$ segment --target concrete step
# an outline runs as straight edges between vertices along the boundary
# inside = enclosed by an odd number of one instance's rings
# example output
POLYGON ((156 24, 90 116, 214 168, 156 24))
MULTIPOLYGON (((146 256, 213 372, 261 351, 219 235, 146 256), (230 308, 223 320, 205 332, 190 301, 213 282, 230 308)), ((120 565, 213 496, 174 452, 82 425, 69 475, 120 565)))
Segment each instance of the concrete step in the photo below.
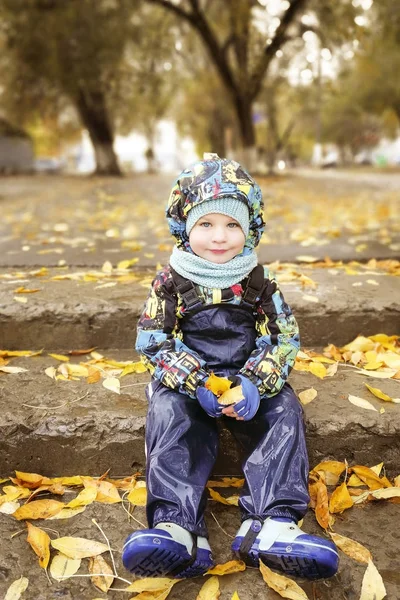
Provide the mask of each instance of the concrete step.
MULTIPOLYGON (((135 340, 137 319, 141 312, 155 268, 141 272, 115 269, 109 273, 97 270, 58 269, 17 271, 9 269, 0 269, 0 349, 42 348, 64 350, 70 346, 85 348, 95 346, 106 348, 133 348, 135 340), (18 288, 39 290, 33 293, 18 293, 18 288)), ((319 266, 290 264, 274 265, 286 299, 292 307, 300 326, 303 345, 314 346, 331 342, 341 346, 359 334, 369 335, 381 331, 394 334, 399 331, 400 291, 400 263, 387 261, 383 263, 332 265, 328 262, 319 266)))
MULTIPOLYGON (((28 599, 90 600, 107 597, 96 589, 88 577, 76 577, 59 582, 47 579, 45 571, 39 567, 37 558, 26 542, 26 534, 16 536, 15 531, 24 529, 24 525, 8 515, 0 514, 0 533, 2 541, 0 580, 0 597, 4 597, 8 586, 22 575, 29 579, 29 586, 23 597, 28 599)), ((384 581, 388 600, 395 600, 399 598, 400 578, 397 566, 400 549, 400 543, 395 524, 398 520, 398 506, 385 501, 380 501, 361 506, 355 506, 338 516, 333 529, 337 533, 358 541, 371 551, 374 562, 384 581)), ((94 518, 110 541, 118 574, 130 583, 134 577, 123 568, 120 552, 125 538, 134 529, 139 529, 140 525, 133 521, 129 522, 121 504, 106 504, 95 503, 88 506, 84 512, 70 519, 53 521, 35 521, 35 526, 52 528, 48 532, 53 540, 56 536, 55 529, 60 536, 75 536, 105 542, 94 522, 94 518)), ((366 566, 355 561, 340 552, 339 573, 333 578, 312 583, 299 579, 295 580, 306 593, 309 599, 328 600, 359 600, 362 582, 366 566)), ((230 545, 240 523, 239 510, 234 506, 225 506, 210 499, 205 514, 215 561, 222 563, 232 559, 230 545)), ((246 571, 220 577, 221 600, 229 600, 237 590, 240 600, 278 600, 280 596, 268 588, 257 569, 248 568, 246 571)), ((184 580, 176 584, 169 595, 167 600, 195 600, 206 578, 199 577, 191 580, 184 580)), ((319 535, 325 535, 316 522, 313 512, 309 511, 302 526, 305 531, 319 535)), ((113 600, 132 597, 112 588, 124 589, 129 584, 116 580, 106 599, 113 600)), ((146 524, 145 510, 141 507, 135 507, 134 518, 146 524)), ((88 559, 83 559, 77 575, 88 575, 88 559)), ((68 502, 76 496, 76 492, 57 499, 68 502)), ((224 494, 237 493, 237 490, 219 490, 224 494)), ((106 553, 102 556, 111 565, 110 555, 106 553)), ((52 558, 56 552, 52 549, 52 558)))
MULTIPOLYGON (((56 381, 45 375, 45 368, 61 364, 56 359, 44 356, 14 358, 10 364, 29 369, 17 374, 0 373, 0 477, 13 469, 35 472, 43 472, 47 475, 84 473, 98 474, 110 469, 113 477, 145 469, 144 442, 146 403, 144 391, 149 378, 148 373, 127 375, 121 379, 121 395, 104 388, 101 383, 87 384, 85 379, 74 381, 56 381)), ((293 371, 289 379, 297 393, 313 386, 318 392, 318 397, 305 407, 308 446, 311 466, 328 457, 338 460, 347 459, 349 463, 371 465, 384 461, 387 469, 397 476, 400 445, 400 405, 378 400, 365 389, 364 380, 394 397, 400 397, 400 381, 391 379, 379 380, 368 378, 345 366, 339 366, 337 374, 322 380, 309 373, 293 371), (348 401, 348 394, 368 398, 378 412, 358 408, 348 401), (379 411, 382 407, 386 410, 382 415, 379 411)), ((240 474, 240 459, 228 431, 224 429, 221 433, 220 455, 215 468, 215 474, 240 474)), ((136 360, 134 353, 124 350, 108 350, 106 356, 115 360, 136 360)), ((78 362, 86 357, 73 357, 78 362)))

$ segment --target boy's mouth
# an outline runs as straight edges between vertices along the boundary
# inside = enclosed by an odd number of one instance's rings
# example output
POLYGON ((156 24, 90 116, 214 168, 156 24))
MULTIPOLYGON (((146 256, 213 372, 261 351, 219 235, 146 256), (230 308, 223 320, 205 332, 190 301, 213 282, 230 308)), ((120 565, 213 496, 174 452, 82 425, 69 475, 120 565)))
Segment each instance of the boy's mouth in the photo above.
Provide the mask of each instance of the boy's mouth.
POLYGON ((222 254, 226 252, 226 250, 224 249, 211 249, 210 251, 213 253, 218 254, 222 254))

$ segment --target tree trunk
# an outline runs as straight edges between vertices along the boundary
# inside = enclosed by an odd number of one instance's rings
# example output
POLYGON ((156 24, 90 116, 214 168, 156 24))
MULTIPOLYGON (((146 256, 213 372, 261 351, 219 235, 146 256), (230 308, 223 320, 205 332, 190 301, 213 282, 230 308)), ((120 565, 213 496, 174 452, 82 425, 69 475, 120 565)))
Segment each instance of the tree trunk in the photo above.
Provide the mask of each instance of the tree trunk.
POLYGON ((255 130, 252 115, 252 103, 247 98, 239 96, 234 96, 234 107, 238 121, 241 147, 238 153, 238 158, 245 168, 249 170, 250 172, 255 170, 256 166, 257 156, 255 130))
POLYGON ((104 93, 99 90, 94 91, 80 88, 76 103, 76 107, 82 121, 88 132, 94 148, 96 163, 96 167, 95 174, 104 175, 120 176, 121 174, 116 155, 113 148, 113 132, 105 101, 104 93))

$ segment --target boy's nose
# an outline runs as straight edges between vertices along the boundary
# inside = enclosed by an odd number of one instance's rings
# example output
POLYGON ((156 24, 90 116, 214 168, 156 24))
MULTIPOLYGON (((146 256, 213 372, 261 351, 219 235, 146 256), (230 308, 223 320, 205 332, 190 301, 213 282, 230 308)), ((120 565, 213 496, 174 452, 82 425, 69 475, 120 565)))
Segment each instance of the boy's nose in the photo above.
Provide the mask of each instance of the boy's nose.
POLYGON ((215 227, 213 230, 213 241, 218 242, 222 242, 226 240, 226 232, 225 228, 221 227, 215 227))

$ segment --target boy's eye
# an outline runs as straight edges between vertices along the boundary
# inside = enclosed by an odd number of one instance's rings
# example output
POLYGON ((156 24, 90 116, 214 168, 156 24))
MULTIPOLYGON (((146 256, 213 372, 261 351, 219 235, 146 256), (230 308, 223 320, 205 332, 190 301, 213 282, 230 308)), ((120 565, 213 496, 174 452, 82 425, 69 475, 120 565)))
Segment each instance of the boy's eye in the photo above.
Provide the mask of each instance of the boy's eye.
POLYGON ((228 224, 228 227, 233 228, 239 227, 239 224, 235 222, 232 222, 228 224))
POLYGON ((201 225, 199 226, 206 227, 207 227, 211 224, 208 222, 203 222, 199 224, 201 225))

